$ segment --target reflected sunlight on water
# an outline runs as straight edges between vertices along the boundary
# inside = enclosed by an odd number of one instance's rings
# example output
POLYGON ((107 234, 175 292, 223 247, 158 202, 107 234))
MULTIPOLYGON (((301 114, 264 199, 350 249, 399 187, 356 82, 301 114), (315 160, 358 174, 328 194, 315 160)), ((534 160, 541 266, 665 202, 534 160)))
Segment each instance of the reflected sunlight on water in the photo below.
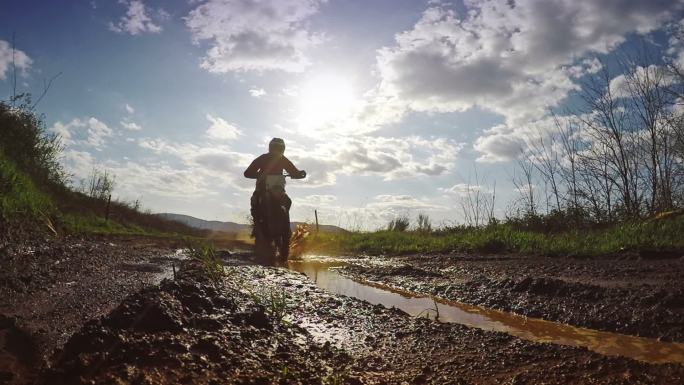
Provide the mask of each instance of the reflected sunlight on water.
POLYGON ((288 268, 292 270, 305 273, 317 286, 330 292, 360 299, 373 304, 381 304, 389 308, 396 307, 413 316, 428 317, 442 322, 457 323, 485 330, 504 332, 529 341, 584 347, 601 354, 622 356, 652 363, 684 363, 684 344, 660 342, 654 339, 631 336, 576 327, 559 323, 521 316, 501 311, 488 309, 433 297, 425 296, 369 282, 359 282, 343 276, 336 269, 345 265, 345 261, 340 259, 317 258, 297 261, 289 261, 288 268))

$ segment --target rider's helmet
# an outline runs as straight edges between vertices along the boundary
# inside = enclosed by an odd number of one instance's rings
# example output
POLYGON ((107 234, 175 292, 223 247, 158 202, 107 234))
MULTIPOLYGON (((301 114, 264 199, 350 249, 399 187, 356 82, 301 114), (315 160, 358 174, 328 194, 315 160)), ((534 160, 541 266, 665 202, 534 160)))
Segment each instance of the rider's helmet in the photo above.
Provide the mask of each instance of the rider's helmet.
POLYGON ((269 143, 269 153, 274 153, 283 154, 285 150, 285 143, 283 139, 279 138, 273 138, 269 143))

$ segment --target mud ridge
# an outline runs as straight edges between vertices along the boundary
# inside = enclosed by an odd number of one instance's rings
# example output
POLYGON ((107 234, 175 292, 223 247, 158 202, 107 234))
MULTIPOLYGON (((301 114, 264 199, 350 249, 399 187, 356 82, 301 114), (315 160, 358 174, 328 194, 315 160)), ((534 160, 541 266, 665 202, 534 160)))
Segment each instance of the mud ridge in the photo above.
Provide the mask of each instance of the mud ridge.
POLYGON ((410 256, 377 258, 377 262, 353 262, 341 271, 351 277, 380 283, 406 290, 465 303, 563 323, 575 326, 658 339, 671 342, 684 342, 684 280, 684 259, 666 260, 623 260, 614 259, 586 260, 512 257, 486 258, 455 256, 410 256), (392 263, 412 266, 402 269, 391 267, 392 263))

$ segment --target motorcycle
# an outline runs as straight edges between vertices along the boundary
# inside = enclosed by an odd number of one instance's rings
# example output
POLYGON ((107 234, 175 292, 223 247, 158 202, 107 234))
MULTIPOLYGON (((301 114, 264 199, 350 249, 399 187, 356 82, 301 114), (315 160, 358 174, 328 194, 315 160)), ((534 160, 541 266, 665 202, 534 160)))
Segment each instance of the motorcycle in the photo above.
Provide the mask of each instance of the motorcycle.
POLYGON ((291 201, 285 192, 286 177, 293 177, 287 175, 268 175, 264 177, 264 190, 258 194, 256 208, 258 214, 254 224, 255 250, 257 256, 263 263, 285 263, 289 257, 290 239, 292 234, 290 224, 289 210, 291 205, 291 201))

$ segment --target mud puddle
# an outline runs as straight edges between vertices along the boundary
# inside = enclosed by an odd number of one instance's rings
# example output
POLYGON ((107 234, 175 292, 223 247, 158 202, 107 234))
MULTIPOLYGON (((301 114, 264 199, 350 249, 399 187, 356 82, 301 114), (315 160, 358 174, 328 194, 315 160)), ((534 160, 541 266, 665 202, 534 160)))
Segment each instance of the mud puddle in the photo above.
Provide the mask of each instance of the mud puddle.
POLYGON ((342 276, 337 270, 347 264, 344 260, 320 257, 288 262, 288 269, 306 274, 317 286, 330 292, 360 299, 373 304, 380 304, 389 308, 395 307, 414 317, 424 317, 447 323, 457 323, 485 330, 503 332, 530 341, 580 347, 584 347, 600 354, 626 357, 650 363, 684 363, 684 344, 661 342, 654 339, 631 336, 576 327, 549 321, 521 316, 496 310, 487 309, 434 297, 421 295, 369 282, 362 282, 342 276))

